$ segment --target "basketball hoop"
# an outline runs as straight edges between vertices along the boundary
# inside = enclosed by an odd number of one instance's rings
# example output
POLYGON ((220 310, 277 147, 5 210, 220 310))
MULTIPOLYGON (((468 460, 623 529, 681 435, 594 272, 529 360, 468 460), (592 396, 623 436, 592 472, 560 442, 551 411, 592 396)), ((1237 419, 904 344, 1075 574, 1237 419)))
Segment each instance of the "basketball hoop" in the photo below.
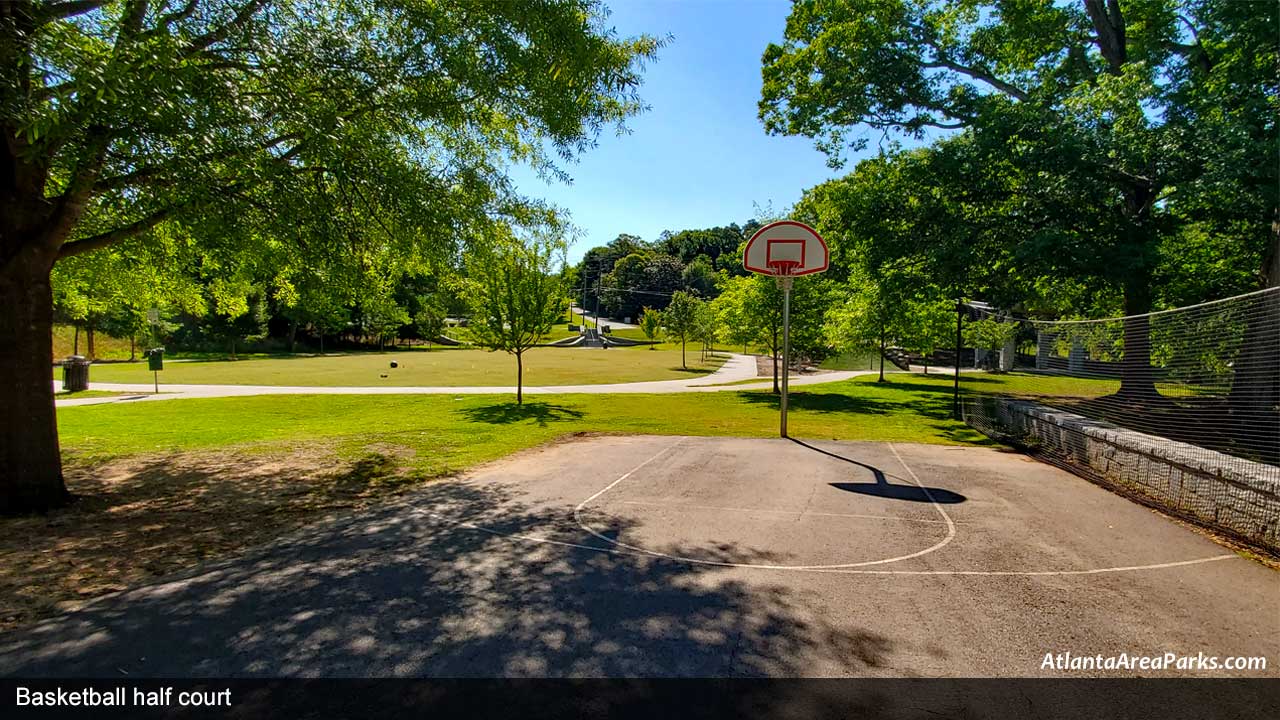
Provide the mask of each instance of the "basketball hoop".
POLYGON ((780 221, 764 226, 750 238, 744 251, 743 264, 745 269, 760 274, 782 277, 794 277, 823 272, 828 268, 829 252, 824 241, 813 229, 801 223, 792 221, 780 221))
POLYGON ((802 223, 785 220, 768 224, 760 229, 749 239, 744 250, 743 267, 749 271, 774 277, 783 293, 782 321, 783 331, 780 418, 780 436, 788 437, 787 425, 790 351, 790 302, 794 278, 804 275, 825 272, 829 263, 829 251, 824 240, 810 227, 802 223))
POLYGON ((787 289, 791 289, 793 281, 796 276, 796 272, 803 264, 793 260, 779 260, 770 262, 768 266, 772 273, 780 288, 787 289))

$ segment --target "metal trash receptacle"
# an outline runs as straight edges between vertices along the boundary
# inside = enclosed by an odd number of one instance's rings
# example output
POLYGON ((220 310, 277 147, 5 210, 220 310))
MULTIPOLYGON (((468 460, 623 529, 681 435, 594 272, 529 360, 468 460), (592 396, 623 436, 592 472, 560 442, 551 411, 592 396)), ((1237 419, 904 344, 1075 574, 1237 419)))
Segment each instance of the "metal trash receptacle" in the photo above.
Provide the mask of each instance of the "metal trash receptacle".
POLYGON ((84 391, 88 389, 90 361, 86 357, 78 355, 66 357, 62 364, 63 372, 63 391, 68 392, 84 391))

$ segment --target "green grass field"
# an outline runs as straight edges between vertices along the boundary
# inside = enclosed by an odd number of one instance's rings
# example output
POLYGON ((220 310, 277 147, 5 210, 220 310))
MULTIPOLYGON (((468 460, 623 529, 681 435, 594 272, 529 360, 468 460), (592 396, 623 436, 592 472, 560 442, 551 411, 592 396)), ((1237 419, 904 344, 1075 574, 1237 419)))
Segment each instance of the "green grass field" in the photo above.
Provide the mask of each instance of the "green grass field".
MULTIPOLYGON (((517 365, 512 355, 475 349, 435 348, 385 353, 359 353, 319 356, 261 356, 235 361, 167 361, 160 377, 161 384, 209 384, 333 386, 514 386, 517 365), (389 364, 394 361, 399 366, 393 370, 389 364)), ((525 384, 530 386, 614 383, 689 378, 715 371, 724 359, 712 357, 702 364, 699 353, 691 350, 686 354, 688 369, 682 369, 679 349, 616 348, 609 350, 570 348, 536 348, 525 354, 525 384)), ((152 375, 145 362, 98 364, 90 369, 91 382, 152 383, 152 375)))
MULTIPOLYGON (((130 357, 130 344, 128 338, 115 338, 98 331, 95 335, 95 352, 97 359, 126 360, 130 357)), ((53 357, 59 359, 72 355, 76 348, 75 329, 72 325, 54 325, 53 332, 53 357)), ((79 354, 87 355, 88 349, 86 332, 81 331, 79 337, 79 354)))
POLYGON ((1121 386, 1119 380, 1109 379, 1079 378, 1020 372, 1001 373, 962 373, 962 387, 965 392, 1003 394, 1025 396, 1096 397, 1117 392, 1121 386))
MULTIPOLYGON (((126 455, 228 448, 269 452, 319 444, 349 458, 392 448, 413 473, 429 477, 456 471, 571 433, 586 432, 753 436, 769 437, 777 434, 778 398, 769 392, 725 392, 713 393, 622 395, 565 394, 533 396, 521 407, 505 396, 333 396, 311 395, 178 400, 137 405, 112 404, 59 410, 63 449, 72 457, 95 460, 126 455)), ((795 437, 937 443, 983 443, 980 435, 950 417, 950 380, 903 375, 881 384, 872 377, 812 387, 792 393, 790 427, 795 437)))

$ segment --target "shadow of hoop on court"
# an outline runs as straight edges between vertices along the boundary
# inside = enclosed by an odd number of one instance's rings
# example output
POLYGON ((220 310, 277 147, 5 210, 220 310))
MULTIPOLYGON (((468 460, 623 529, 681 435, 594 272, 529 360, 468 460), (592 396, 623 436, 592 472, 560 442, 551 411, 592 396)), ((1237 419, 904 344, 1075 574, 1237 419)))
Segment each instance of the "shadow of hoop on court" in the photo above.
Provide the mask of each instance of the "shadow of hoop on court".
POLYGON ((949 490, 938 488, 928 488, 912 485, 898 485, 880 481, 875 483, 830 483, 831 487, 850 492, 896 500, 915 502, 935 502, 939 504, 955 504, 965 502, 967 497, 949 490))
POLYGON ((852 483, 846 482, 828 483, 832 488, 860 494, 912 502, 935 502, 939 504, 956 504, 964 502, 968 499, 963 495, 947 489, 909 484, 894 484, 889 482, 885 472, 877 467, 810 444, 795 438, 787 438, 794 443, 808 449, 838 460, 861 467, 871 472, 877 481, 873 483, 852 483))

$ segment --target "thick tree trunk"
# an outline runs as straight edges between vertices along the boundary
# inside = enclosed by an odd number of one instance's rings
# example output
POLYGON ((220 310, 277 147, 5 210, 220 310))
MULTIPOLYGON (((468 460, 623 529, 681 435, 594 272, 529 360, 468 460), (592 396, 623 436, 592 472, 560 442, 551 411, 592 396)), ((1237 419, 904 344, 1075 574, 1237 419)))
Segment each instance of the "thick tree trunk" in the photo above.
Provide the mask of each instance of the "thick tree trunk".
POLYGON ((95 335, 95 327, 91 324, 86 327, 86 333, 87 353, 86 357, 90 360, 96 360, 95 335))
POLYGON ((1152 306, 1149 276, 1145 273, 1136 273, 1124 286, 1123 355, 1121 366, 1121 386, 1118 394, 1126 398, 1142 400, 1154 400, 1160 398, 1154 384, 1154 371, 1151 366, 1150 321, 1149 313, 1152 306))
POLYGON ((5 411, 0 418, 0 513, 8 514, 46 510, 66 503, 69 499, 62 474, 53 395, 51 259, 28 249, 22 249, 0 268, 0 397, 4 397, 5 411))
POLYGON ((523 380, 522 353, 516 353, 517 365, 517 401, 518 405, 522 405, 522 386, 523 380))
POLYGON ((1280 361, 1277 354, 1280 350, 1280 209, 1278 209, 1260 274, 1261 285, 1274 291, 1251 300, 1245 314, 1246 325, 1237 357, 1233 364, 1234 372, 1229 399, 1229 405, 1238 438, 1263 438, 1271 447, 1269 454, 1263 453, 1267 462, 1280 461, 1280 400, 1280 361))

